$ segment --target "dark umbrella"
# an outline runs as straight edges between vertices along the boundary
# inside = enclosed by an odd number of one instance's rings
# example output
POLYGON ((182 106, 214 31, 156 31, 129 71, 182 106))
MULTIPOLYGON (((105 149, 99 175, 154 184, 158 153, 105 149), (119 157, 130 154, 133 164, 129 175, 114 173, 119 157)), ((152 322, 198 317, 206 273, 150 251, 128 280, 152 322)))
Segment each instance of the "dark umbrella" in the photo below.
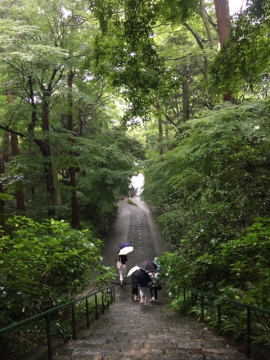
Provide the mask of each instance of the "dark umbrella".
POLYGON ((155 271, 157 269, 157 265, 151 261, 146 260, 137 265, 140 267, 140 268, 147 272, 151 271, 155 271))
POLYGON ((160 265, 157 264, 156 261, 152 261, 154 265, 155 265, 157 266, 157 270, 160 271, 160 265))
POLYGON ((125 247, 133 246, 132 245, 132 244, 128 242, 125 242, 120 244, 117 246, 121 249, 125 247))

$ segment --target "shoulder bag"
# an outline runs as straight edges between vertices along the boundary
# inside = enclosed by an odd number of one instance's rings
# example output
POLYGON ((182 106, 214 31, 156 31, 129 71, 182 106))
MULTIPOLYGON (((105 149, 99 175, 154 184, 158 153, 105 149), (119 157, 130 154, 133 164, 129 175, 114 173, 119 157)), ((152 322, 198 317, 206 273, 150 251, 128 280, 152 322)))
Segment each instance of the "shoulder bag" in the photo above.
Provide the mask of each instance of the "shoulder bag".
POLYGON ((117 261, 116 265, 118 269, 122 269, 123 264, 122 263, 120 260, 120 258, 118 258, 117 261))

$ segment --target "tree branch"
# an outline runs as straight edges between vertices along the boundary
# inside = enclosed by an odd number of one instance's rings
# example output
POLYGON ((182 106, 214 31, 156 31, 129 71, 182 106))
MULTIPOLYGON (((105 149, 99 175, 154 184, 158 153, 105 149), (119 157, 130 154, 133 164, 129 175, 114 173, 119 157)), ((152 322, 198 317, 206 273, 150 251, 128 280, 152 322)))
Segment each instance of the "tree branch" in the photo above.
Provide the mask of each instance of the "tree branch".
POLYGON ((0 129, 1 129, 10 133, 21 137, 26 138, 26 135, 22 133, 11 129, 7 126, 4 126, 0 125, 0 129))
POLYGON ((182 24, 191 32, 200 48, 203 50, 204 48, 202 41, 202 40, 192 27, 190 26, 186 23, 182 24))

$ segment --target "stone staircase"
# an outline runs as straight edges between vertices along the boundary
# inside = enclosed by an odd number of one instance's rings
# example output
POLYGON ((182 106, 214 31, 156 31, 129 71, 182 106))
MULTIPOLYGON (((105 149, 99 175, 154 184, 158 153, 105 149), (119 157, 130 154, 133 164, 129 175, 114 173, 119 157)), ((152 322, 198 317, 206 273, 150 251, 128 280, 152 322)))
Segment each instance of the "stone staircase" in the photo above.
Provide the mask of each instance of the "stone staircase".
POLYGON ((241 349, 216 333, 208 329, 206 324, 198 321, 193 317, 178 315, 169 308, 165 293, 161 290, 159 301, 145 305, 131 301, 129 297, 130 286, 126 283, 123 288, 116 286, 116 301, 105 311, 105 315, 101 315, 99 319, 91 324, 89 330, 83 330, 77 334, 77 340, 71 340, 62 348, 58 350, 52 360, 159 360, 245 360, 246 356, 241 349))

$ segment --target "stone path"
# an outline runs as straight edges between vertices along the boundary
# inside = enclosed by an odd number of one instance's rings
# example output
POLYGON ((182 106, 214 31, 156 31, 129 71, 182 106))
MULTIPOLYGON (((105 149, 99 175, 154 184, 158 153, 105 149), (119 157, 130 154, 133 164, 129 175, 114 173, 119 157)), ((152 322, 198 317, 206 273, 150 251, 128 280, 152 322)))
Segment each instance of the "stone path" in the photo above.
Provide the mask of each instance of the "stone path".
POLYGON ((206 324, 198 322, 195 318, 176 314, 169 308, 164 288, 160 291, 159 301, 146 306, 130 300, 130 284, 126 283, 123 287, 116 286, 116 300, 99 319, 90 325, 90 329, 81 331, 78 335, 76 340, 69 341, 65 347, 58 351, 58 355, 52 358, 56 360, 169 360, 246 360, 245 354, 237 347, 233 345, 224 338, 219 336, 214 332, 206 329, 206 324))
MULTIPOLYGON (((149 210, 144 202, 138 197, 135 197, 131 200, 138 206, 129 205, 126 200, 118 202, 119 210, 117 219, 108 232, 102 254, 104 258, 104 266, 115 266, 115 258, 117 257, 118 245, 123 242, 128 242, 132 243, 134 247, 134 251, 128 255, 129 259, 127 266, 127 271, 140 262, 144 260, 153 260, 155 256, 160 256, 162 252, 168 250, 164 242, 160 231, 155 223, 149 210)), ((118 274, 116 267, 115 268, 115 274, 118 274)))
MULTIPOLYGON (((117 278, 112 280, 116 289, 116 300, 99 320, 92 323, 89 330, 81 331, 77 336, 77 340, 69 341, 66 346, 58 351, 58 355, 52 358, 56 360, 164 360, 245 360, 246 356, 238 347, 214 332, 207 329, 205 323, 198 322, 195 318, 176 314, 169 307, 169 300, 166 293, 166 287, 163 283, 163 290, 159 291, 158 302, 150 303, 146 306, 130 300, 130 279, 128 278, 122 289, 117 278)), ((115 223, 110 230, 106 239, 103 253, 105 266, 114 266, 114 260, 117 254, 117 245, 124 241, 130 241, 134 246, 134 252, 129 256, 128 269, 144 260, 151 260, 156 256, 160 256, 166 247, 146 205, 138 197, 131 199, 139 206, 129 205, 126 200, 119 203, 119 213, 115 223)))

